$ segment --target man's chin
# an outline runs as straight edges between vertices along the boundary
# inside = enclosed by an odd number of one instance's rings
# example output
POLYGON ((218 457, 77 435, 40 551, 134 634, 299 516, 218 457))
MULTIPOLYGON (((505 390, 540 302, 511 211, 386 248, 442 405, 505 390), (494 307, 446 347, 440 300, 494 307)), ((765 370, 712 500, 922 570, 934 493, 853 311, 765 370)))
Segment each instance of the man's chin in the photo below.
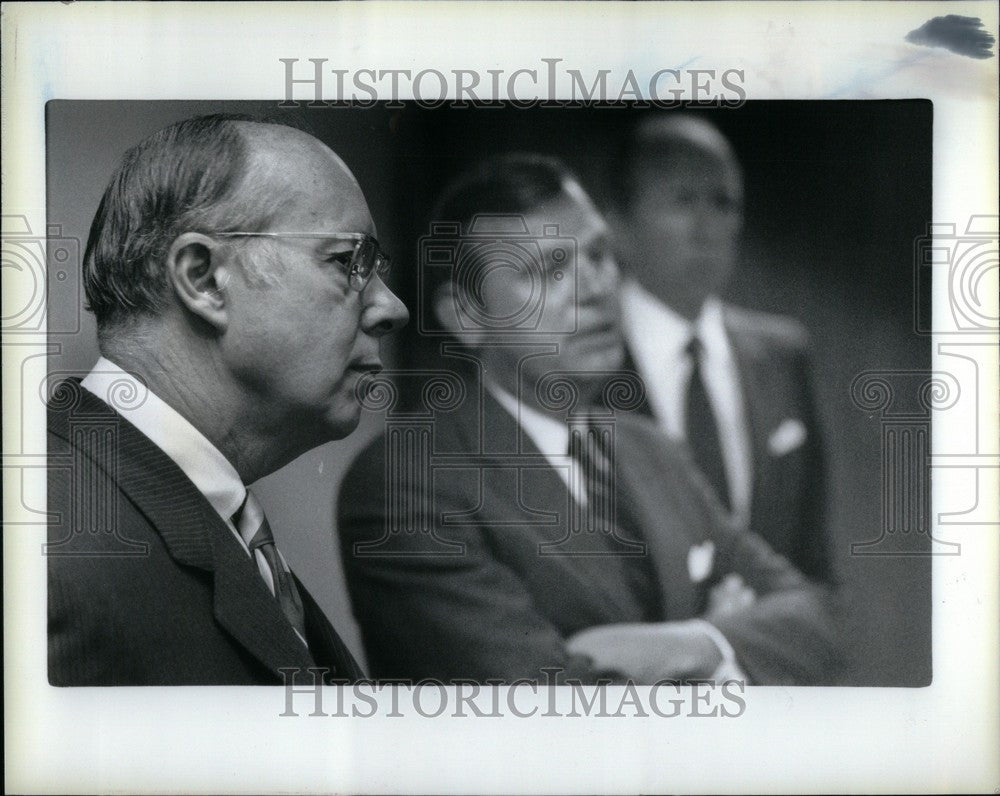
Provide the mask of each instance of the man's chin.
POLYGON ((579 353, 572 358, 578 365, 577 370, 590 372, 603 375, 621 370, 625 361, 625 352, 624 347, 616 337, 612 342, 605 340, 594 340, 590 346, 585 343, 580 346, 579 353))
POLYGON ((329 424, 330 440, 340 440, 350 435, 357 429, 360 424, 361 410, 359 405, 351 414, 339 413, 337 417, 330 420, 329 424))
POLYGON ((310 441, 314 443, 314 447, 328 442, 340 440, 347 437, 357 429, 360 424, 361 414, 361 405, 356 401, 352 401, 352 406, 339 405, 335 407, 329 407, 325 413, 318 416, 314 415, 308 429, 308 433, 313 437, 310 441))

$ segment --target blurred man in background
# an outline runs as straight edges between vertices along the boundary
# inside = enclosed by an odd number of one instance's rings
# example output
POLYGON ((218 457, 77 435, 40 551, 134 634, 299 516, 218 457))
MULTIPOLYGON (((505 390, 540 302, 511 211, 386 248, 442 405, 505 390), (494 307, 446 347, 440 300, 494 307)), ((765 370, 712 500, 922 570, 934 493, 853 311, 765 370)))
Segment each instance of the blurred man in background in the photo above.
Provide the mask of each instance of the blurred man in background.
POLYGON ((451 392, 457 401, 433 415, 434 394, 419 389, 426 405, 407 415, 409 426, 376 440, 351 467, 340 493, 338 524, 347 579, 373 675, 382 678, 542 680, 544 668, 556 667, 561 677, 592 681, 605 676, 645 683, 668 679, 746 679, 760 683, 813 683, 830 679, 835 649, 826 595, 755 535, 733 531, 687 458, 647 420, 623 416, 642 388, 619 371, 624 355, 617 302, 619 278, 607 224, 579 183, 558 161, 534 155, 512 155, 491 160, 458 179, 446 190, 433 217, 439 234, 424 244, 423 302, 453 339, 439 365, 444 376, 461 373, 465 382, 451 392))
POLYGON ((688 115, 658 114, 645 118, 635 130, 617 174, 621 189, 616 225, 627 278, 622 291, 623 322, 631 362, 646 383, 647 410, 670 438, 686 442, 697 465, 736 526, 756 532, 810 577, 831 578, 824 513, 825 477, 822 439, 810 384, 807 335, 802 325, 792 319, 736 308, 719 298, 739 260, 744 195, 743 174, 727 139, 707 121, 688 115))

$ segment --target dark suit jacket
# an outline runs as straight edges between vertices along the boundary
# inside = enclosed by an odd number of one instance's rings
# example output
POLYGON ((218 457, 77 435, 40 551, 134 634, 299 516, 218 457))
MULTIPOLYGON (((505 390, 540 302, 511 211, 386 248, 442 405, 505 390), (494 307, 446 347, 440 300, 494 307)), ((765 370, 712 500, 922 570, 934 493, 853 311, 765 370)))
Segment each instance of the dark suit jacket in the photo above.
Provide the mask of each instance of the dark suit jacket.
MULTIPOLYGON (((833 581, 825 514, 826 480, 822 434, 812 391, 808 336, 803 326, 793 319, 725 305, 724 322, 740 376, 751 443, 753 478, 749 527, 808 576, 833 581), (801 431, 805 434, 788 436, 786 431, 801 431), (797 435, 799 442, 786 447, 782 441, 794 442, 797 435)), ((647 402, 639 411, 652 414, 647 402)), ((636 367, 630 356, 629 368, 636 367)))
MULTIPOLYGON (((571 499, 563 481, 508 414, 487 393, 481 408, 472 388, 457 411, 440 414, 426 434, 407 429, 378 439, 354 462, 341 488, 338 522, 349 589, 374 677, 541 679, 542 667, 564 667, 567 676, 591 679, 596 674, 567 656, 563 641, 573 633, 597 625, 638 620, 642 613, 627 585, 625 558, 578 554, 593 542, 568 532, 567 521, 571 499), (416 522, 401 520, 393 507, 410 508, 416 522), (421 482, 429 476, 432 486, 421 498, 421 482), (400 467, 400 460, 410 457, 417 467, 400 467), (386 493, 387 474, 395 482, 386 493)), ((811 683, 829 680, 837 654, 826 592, 803 577, 756 536, 729 530, 686 458, 649 421, 620 416, 615 426, 618 493, 640 520, 661 594, 662 620, 681 620, 701 614, 708 586, 726 573, 739 572, 759 596, 755 605, 716 623, 732 644, 745 671, 758 683, 811 683), (701 584, 692 582, 687 560, 692 547, 711 539, 716 549, 712 574, 701 584)))
POLYGON ((330 667, 330 678, 355 679, 361 675, 356 663, 312 598, 302 588, 309 651, 302 645, 232 532, 173 461, 123 417, 71 379, 58 387, 49 407, 48 436, 48 652, 49 682, 54 685, 132 685, 281 684, 280 667, 302 668, 295 682, 312 684, 309 666, 330 667))

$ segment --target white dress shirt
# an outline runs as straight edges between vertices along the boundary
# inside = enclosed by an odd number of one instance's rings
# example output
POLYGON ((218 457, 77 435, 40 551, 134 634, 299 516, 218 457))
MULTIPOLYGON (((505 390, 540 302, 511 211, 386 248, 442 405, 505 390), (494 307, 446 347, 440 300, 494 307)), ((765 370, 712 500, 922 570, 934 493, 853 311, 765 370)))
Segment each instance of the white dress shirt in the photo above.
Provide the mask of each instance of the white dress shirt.
POLYGON ((625 335, 636 364, 646 386, 646 396, 653 413, 664 432, 673 439, 684 440, 686 435, 686 400, 692 372, 692 362, 685 348, 696 333, 703 347, 703 374, 705 386, 720 434, 720 444, 728 485, 732 518, 739 528, 748 528, 752 490, 753 467, 751 443, 739 373, 725 329, 721 302, 713 296, 706 301, 699 317, 692 323, 675 312, 632 279, 622 289, 622 312, 625 335))
MULTIPOLYGON (((141 382, 108 359, 101 357, 92 370, 82 381, 81 385, 124 417, 172 459, 209 503, 230 530, 246 555, 256 563, 259 574, 273 595, 275 590, 273 576, 262 555, 254 556, 233 522, 233 517, 242 506, 248 492, 235 469, 225 456, 192 424, 141 382), (125 406, 111 400, 110 395, 129 391, 136 397, 125 406)), ((308 641, 295 629, 296 634, 308 648, 308 641)), ((287 567, 282 551, 275 549, 287 567)))
MULTIPOLYGON (((248 557, 254 558, 233 522, 233 517, 244 503, 247 491, 233 465, 198 429, 145 385, 111 361, 101 357, 81 385, 123 416, 167 455, 182 471, 205 498, 231 531, 248 557), (124 407, 110 400, 110 396, 124 388, 131 389, 136 397, 124 407)), ((260 574, 273 594, 273 576, 265 566, 260 574)))
MULTIPOLYGON (((572 498, 581 506, 586 506, 587 502, 583 468, 571 466, 572 457, 568 453, 570 435, 567 424, 517 400, 513 395, 491 382, 487 382, 487 388, 493 396, 514 419, 543 455, 566 485, 572 498)), ((722 632, 708 621, 698 618, 685 620, 684 624, 697 626, 710 638, 719 651, 723 659, 711 677, 716 682, 747 679, 738 662, 733 648, 722 632)))
POLYGON ((530 406, 525 402, 519 402, 514 396, 491 382, 487 382, 487 388, 493 396, 501 405, 518 423, 520 427, 529 437, 566 485, 572 498, 581 506, 587 506, 586 488, 583 479, 582 468, 572 467, 572 458, 569 454, 570 431, 567 424, 530 406), (578 474, 574 480, 572 473, 578 474))

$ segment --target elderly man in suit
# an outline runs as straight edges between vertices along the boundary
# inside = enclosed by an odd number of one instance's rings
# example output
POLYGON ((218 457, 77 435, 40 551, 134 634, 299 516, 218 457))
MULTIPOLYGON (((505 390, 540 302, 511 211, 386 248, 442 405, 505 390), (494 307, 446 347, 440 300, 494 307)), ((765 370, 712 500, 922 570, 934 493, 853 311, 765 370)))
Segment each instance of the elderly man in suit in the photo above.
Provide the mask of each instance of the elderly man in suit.
POLYGON ((363 375, 380 367, 379 338, 406 322, 407 311, 383 282, 388 260, 380 253, 366 199, 348 167, 320 141, 295 129, 225 115, 188 119, 159 131, 127 152, 111 180, 94 219, 84 259, 84 281, 90 309, 96 314, 101 358, 86 378, 62 382, 51 394, 49 425, 49 680, 56 685, 272 684, 283 682, 282 669, 324 668, 331 679, 359 678, 358 665, 277 549, 262 507, 246 486, 321 443, 348 435, 360 420, 355 385, 363 375))
POLYGON ((558 162, 538 156, 512 154, 484 164, 449 187, 434 216, 439 222, 422 244, 423 302, 453 342, 443 343, 440 367, 418 390, 422 403, 389 412, 386 435, 362 453, 347 474, 339 499, 339 527, 348 582, 374 676, 385 678, 543 680, 552 668, 564 679, 624 678, 647 684, 667 679, 745 678, 758 683, 811 683, 830 678, 835 652, 827 595, 752 534, 733 531, 686 456, 648 421, 622 413, 641 399, 641 385, 633 374, 618 373, 623 357, 617 302, 618 273, 606 224, 577 180, 558 162))
POLYGON ((688 115, 658 114, 643 119, 634 131, 619 170, 621 202, 616 214, 626 280, 622 292, 623 318, 631 365, 642 375, 647 389, 647 410, 671 439, 686 441, 700 469, 737 526, 755 531, 808 575, 829 580, 831 573, 824 522, 825 478, 821 435, 811 389, 807 334, 801 324, 789 318, 748 311, 723 302, 719 296, 737 263, 743 214, 743 179, 729 142, 706 120, 688 115))

